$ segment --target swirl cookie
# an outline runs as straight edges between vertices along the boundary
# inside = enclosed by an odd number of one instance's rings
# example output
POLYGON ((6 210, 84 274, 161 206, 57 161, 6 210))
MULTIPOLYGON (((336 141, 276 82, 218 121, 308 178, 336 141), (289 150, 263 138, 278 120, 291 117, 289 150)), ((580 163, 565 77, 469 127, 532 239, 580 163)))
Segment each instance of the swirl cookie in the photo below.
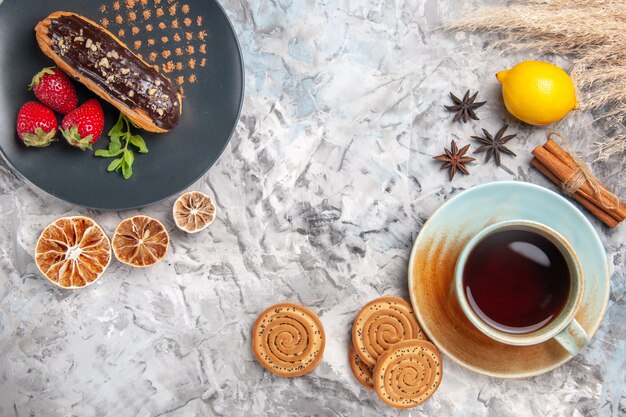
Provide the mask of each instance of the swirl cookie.
POLYGON ((397 408, 409 408, 414 407, 422 403, 432 396, 439 386, 442 378, 442 362, 438 351, 432 343, 422 340, 406 340, 393 346, 382 354, 374 370, 375 389, 379 397, 390 406, 397 408))
POLYGON ((373 377, 373 369, 367 365, 363 363, 357 354, 352 344, 351 344, 349 348, 349 361, 351 369, 357 381, 367 389, 374 390, 373 377))
POLYGON ((371 367, 375 366, 380 355, 393 345, 407 339, 426 339, 418 325, 411 306, 407 301, 398 297, 387 296, 371 301, 358 314, 353 325, 352 335, 353 345, 357 354, 364 364, 371 367))
POLYGON ((252 331, 252 343, 253 351, 259 363, 267 369, 279 376, 286 377, 294 377, 303 375, 313 371, 322 359, 325 345, 325 335, 323 327, 317 315, 309 309, 299 305, 290 303, 281 303, 268 308, 257 318, 252 331))

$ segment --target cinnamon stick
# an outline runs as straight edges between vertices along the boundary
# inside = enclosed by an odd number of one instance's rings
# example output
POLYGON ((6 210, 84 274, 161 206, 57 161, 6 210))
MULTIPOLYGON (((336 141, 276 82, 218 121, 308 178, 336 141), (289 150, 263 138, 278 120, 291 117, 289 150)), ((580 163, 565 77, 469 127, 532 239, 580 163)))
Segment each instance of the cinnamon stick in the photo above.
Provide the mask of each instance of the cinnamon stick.
POLYGON ((548 139, 543 146, 544 148, 558 158, 562 162, 570 168, 575 169, 577 168, 577 164, 573 157, 559 145, 551 139, 548 139))
MULTIPOLYGON (((575 194, 580 194, 604 211, 619 222, 626 218, 626 205, 620 201, 611 193, 603 187, 599 187, 599 197, 597 197, 595 192, 589 183, 586 181, 575 194), (607 205, 612 205, 615 204, 615 207, 607 207, 607 205)), ((561 184, 567 181, 571 176, 575 170, 562 161, 542 146, 538 146, 533 150, 532 154, 551 172, 556 176, 561 184)))
MULTIPOLYGON (((572 197, 582 205, 596 217, 612 229, 620 223, 606 212, 597 206, 580 194, 576 193, 572 197)), ((555 184, 560 186, 561 182, 551 171, 536 158, 532 158, 531 165, 555 184)))
MULTIPOLYGON (((548 139, 546 143, 542 146, 547 150, 554 155, 569 167, 575 170, 578 166, 578 164, 574 158, 564 149, 557 143, 551 139, 548 139)), ((604 192, 610 194, 612 200, 609 203, 609 205, 615 204, 615 201, 619 201, 614 194, 609 191, 604 185, 598 182, 597 186, 604 190, 604 192)))

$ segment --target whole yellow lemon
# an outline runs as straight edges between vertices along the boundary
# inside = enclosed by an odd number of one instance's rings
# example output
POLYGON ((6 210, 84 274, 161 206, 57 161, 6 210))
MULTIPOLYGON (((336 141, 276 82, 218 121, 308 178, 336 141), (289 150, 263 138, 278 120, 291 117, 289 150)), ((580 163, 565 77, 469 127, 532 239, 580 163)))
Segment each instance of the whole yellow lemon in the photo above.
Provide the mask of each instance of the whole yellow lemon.
POLYGON ((568 74, 556 65, 545 62, 529 60, 519 63, 509 70, 500 71, 495 75, 502 85, 502 90, 504 102, 507 109, 513 116, 529 124, 536 125, 545 125, 558 121, 575 108, 577 104, 574 85, 568 74))

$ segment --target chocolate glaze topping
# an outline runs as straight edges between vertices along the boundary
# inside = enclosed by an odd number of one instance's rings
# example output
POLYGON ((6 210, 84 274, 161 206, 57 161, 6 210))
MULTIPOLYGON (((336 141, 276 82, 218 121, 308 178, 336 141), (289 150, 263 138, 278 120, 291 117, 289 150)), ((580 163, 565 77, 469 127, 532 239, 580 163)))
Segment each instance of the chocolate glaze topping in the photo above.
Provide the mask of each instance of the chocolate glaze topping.
POLYGON ((132 109, 139 108, 144 110, 158 127, 167 130, 173 129, 178 123, 180 111, 176 90, 169 79, 165 77, 152 67, 146 64, 126 48, 121 47, 119 43, 108 33, 75 15, 66 15, 52 19, 48 29, 48 35, 52 41, 52 49, 79 73, 96 84, 111 97, 132 109))

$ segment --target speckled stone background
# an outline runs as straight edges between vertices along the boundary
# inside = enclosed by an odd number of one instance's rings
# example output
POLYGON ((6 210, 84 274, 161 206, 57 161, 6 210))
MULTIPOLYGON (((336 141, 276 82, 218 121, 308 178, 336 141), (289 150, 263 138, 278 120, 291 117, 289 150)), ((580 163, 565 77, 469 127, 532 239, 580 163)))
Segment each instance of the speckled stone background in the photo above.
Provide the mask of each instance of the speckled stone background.
MULTIPOLYGON (((170 215, 173 199, 141 210, 119 213, 84 210, 32 189, 5 165, 0 166, 0 416, 301 416, 622 416, 626 414, 626 370, 625 226, 610 231, 591 218, 605 246, 611 270, 611 296, 603 324, 588 347, 572 361, 547 375, 516 381, 497 380, 472 373, 444 358, 445 376, 439 391, 425 405, 404 413, 389 408, 353 380, 347 361, 350 322, 363 304, 382 294, 407 295, 407 263, 412 242, 429 215, 449 197, 476 184, 501 180, 529 181, 555 189, 528 165, 530 149, 546 140, 546 130, 518 124, 504 112, 494 73, 532 55, 508 56, 484 49, 490 38, 466 33, 447 34, 437 29, 441 22, 484 2, 375 0, 223 0, 238 34, 246 64, 247 97, 237 131, 218 163, 192 187, 215 195, 219 217, 207 231, 192 237, 176 230, 170 215), (165 261, 150 269, 133 270, 115 261, 100 282, 82 291, 59 291, 37 273, 32 255, 36 239, 43 227, 58 217, 80 213, 94 217, 111 234, 120 219, 141 212, 164 220, 173 241, 165 261), (257 365, 250 348, 250 327, 259 311, 282 299, 300 302, 318 312, 329 336, 323 362, 312 374, 295 379, 279 379, 257 365), (510 143, 518 158, 505 157, 502 168, 479 161, 469 167, 473 175, 449 181, 433 159, 453 138, 464 144, 483 127, 493 132, 506 122, 519 138, 510 143), (443 109, 449 90, 461 94, 468 88, 479 89, 488 104, 479 110, 480 122, 452 125, 451 115, 443 109)), ((584 155, 603 134, 603 127, 592 124, 593 115, 579 113, 556 125, 584 155)), ((600 177, 625 198, 624 159, 594 165, 600 177)), ((548 57, 566 68, 567 61, 548 57)))

